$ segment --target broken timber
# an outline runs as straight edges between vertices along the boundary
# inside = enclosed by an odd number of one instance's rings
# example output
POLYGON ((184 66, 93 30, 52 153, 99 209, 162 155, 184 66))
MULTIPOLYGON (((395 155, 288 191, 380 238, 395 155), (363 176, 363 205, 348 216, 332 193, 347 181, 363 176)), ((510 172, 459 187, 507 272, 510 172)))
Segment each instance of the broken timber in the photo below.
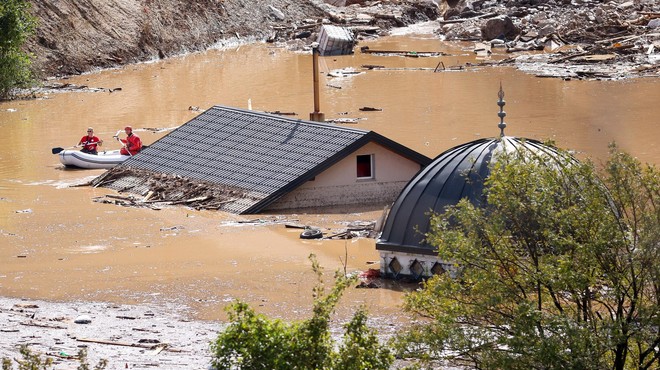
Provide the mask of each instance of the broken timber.
POLYGON ((431 71, 435 72, 448 71, 460 71, 465 70, 464 66, 455 66, 445 67, 443 63, 439 63, 435 68, 423 67, 410 68, 402 67, 389 67, 373 66, 369 66, 363 67, 371 70, 394 71, 431 71), (442 68, 439 67, 442 66, 442 68))
POLYGON ((111 345, 142 348, 153 350, 157 350, 162 347, 158 352, 162 351, 164 349, 169 352, 186 352, 180 349, 169 348, 167 344, 161 343, 150 344, 142 343, 120 342, 117 341, 101 340, 86 338, 78 338, 75 340, 82 342, 111 345))
POLYGON ((495 12, 490 12, 492 13, 481 14, 474 17, 469 18, 465 18, 448 20, 441 20, 437 22, 442 25, 447 24, 456 23, 460 23, 468 21, 473 20, 484 18, 491 18, 499 15, 499 14, 495 12))
POLYGON ((289 116, 294 116, 298 114, 294 112, 283 112, 278 110, 276 111, 267 111, 266 113, 278 115, 289 116))
POLYGON ((55 325, 47 323, 41 323, 34 321, 29 321, 27 322, 22 322, 19 324, 26 326, 32 326, 45 328, 56 329, 66 329, 68 328, 60 325, 55 325))
POLYGON ((443 56, 447 56, 448 54, 441 52, 433 52, 413 51, 391 50, 372 50, 367 46, 361 48, 361 52, 367 54, 388 54, 403 55, 409 57, 422 57, 443 56))

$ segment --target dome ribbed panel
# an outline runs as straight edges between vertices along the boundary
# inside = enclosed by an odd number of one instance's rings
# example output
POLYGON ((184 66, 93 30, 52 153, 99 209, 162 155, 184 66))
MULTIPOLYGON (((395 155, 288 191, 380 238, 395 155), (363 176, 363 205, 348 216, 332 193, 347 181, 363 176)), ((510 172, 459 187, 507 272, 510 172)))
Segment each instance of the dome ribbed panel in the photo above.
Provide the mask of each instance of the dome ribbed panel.
POLYGON ((424 242, 425 235, 430 229, 430 212, 442 213, 447 206, 454 205, 464 198, 478 206, 485 202, 483 195, 484 182, 490 172, 490 162, 501 151, 529 150, 539 155, 555 158, 557 154, 556 150, 537 141, 510 137, 477 140, 449 149, 437 157, 405 186, 390 211, 377 244, 377 249, 429 254, 434 254, 433 247, 424 242))

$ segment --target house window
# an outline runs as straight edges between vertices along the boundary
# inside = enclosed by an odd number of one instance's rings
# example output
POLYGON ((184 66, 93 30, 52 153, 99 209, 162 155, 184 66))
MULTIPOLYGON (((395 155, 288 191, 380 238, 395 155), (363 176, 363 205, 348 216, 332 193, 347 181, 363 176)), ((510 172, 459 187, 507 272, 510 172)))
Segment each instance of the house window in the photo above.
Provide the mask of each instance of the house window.
POLYGON ((373 155, 357 155, 357 178, 373 178, 373 155))

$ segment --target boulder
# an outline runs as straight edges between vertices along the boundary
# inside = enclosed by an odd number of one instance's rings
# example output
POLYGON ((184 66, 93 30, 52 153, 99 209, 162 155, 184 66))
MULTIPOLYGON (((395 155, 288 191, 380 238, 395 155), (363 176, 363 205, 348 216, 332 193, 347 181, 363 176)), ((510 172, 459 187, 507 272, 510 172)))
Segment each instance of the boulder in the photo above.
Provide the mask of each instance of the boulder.
POLYGON ((453 18, 458 18, 463 13, 473 10, 472 2, 475 0, 442 0, 439 5, 439 12, 442 17, 446 20, 453 18))
POLYGON ((271 5, 268 5, 269 11, 270 11, 270 15, 279 21, 283 21, 286 19, 284 13, 279 9, 271 5))
POLYGON ((503 40, 513 40, 521 31, 516 27, 508 16, 504 15, 489 19, 481 26, 481 32, 482 40, 502 39, 503 40))

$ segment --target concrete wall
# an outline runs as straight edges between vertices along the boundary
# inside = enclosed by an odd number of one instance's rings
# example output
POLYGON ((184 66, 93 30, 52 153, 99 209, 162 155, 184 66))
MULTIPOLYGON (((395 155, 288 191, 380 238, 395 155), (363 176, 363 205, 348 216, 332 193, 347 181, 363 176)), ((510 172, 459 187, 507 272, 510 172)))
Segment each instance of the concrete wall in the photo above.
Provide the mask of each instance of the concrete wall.
POLYGON ((267 210, 275 210, 361 204, 384 204, 393 202, 399 194, 402 189, 420 169, 420 165, 378 144, 371 142, 362 147, 322 173, 269 206, 267 210), (368 179, 357 178, 356 159, 357 155, 373 155, 372 178, 368 179))

